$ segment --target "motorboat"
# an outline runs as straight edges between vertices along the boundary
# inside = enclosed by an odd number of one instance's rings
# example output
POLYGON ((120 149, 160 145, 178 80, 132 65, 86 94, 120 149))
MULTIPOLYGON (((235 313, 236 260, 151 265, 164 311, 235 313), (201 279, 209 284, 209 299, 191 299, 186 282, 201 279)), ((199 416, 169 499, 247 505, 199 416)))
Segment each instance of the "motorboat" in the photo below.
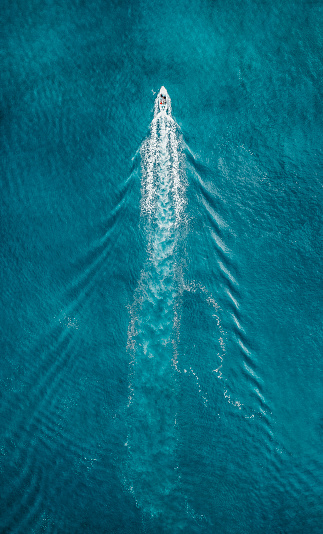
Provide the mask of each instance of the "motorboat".
POLYGON ((166 88, 163 86, 162 86, 159 92, 158 97, 158 103, 159 109, 161 112, 165 112, 167 111, 168 103, 168 94, 166 88))

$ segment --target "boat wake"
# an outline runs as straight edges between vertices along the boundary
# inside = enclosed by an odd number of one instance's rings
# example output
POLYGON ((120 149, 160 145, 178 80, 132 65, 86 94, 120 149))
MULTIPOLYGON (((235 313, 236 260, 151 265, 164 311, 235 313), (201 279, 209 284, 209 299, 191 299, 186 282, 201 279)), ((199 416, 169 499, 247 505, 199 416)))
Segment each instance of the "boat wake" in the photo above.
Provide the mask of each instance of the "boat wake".
POLYGON ((150 126, 150 134, 141 146, 141 211, 140 226, 145 239, 145 262, 138 282, 130 312, 127 347, 130 356, 129 393, 126 418, 127 432, 126 446, 127 452, 122 475, 125 488, 134 496, 137 505, 147 520, 163 514, 163 527, 166 532, 184 531, 188 515, 187 504, 181 490, 180 469, 177 456, 179 435, 178 413, 179 409, 179 394, 182 383, 189 375, 193 377, 196 388, 205 407, 208 403, 207 394, 202 388, 199 378, 192 365, 188 367, 178 359, 182 350, 180 337, 181 329, 182 306, 184 295, 200 293, 207 304, 219 335, 219 346, 218 365, 221 366, 225 350, 222 329, 218 313, 219 307, 204 287, 186 280, 186 255, 185 251, 188 229, 187 202, 187 183, 184 167, 184 150, 180 129, 171 113, 171 102, 166 90, 163 86, 155 100, 154 117, 150 126))
POLYGON ((159 108, 159 94, 156 100, 154 118, 151 124, 149 136, 141 148, 142 168, 141 222, 146 238, 146 261, 143 267, 130 312, 131 317, 128 334, 128 350, 131 356, 128 408, 128 420, 126 484, 133 494, 139 507, 152 516, 161 512, 165 506, 165 500, 175 487, 177 477, 174 462, 176 443, 176 390, 178 306, 181 289, 181 264, 179 260, 185 232, 185 180, 180 169, 181 152, 179 128, 171 116, 170 98, 163 87, 167 100, 167 111, 159 108))

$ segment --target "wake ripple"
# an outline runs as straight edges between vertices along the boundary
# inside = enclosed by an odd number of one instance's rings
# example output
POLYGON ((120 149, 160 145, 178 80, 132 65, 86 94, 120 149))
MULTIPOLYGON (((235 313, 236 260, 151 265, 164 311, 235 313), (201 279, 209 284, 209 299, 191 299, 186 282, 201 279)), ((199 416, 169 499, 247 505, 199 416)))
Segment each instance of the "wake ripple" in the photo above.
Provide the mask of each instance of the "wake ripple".
MULTIPOLYGON (((245 326, 242 301, 243 290, 230 248, 227 244, 226 234, 231 231, 223 218, 219 215, 214 196, 203 181, 200 174, 205 170, 191 158, 191 162, 196 180, 199 199, 204 209, 210 238, 215 250, 219 275, 218 282, 221 287, 221 297, 231 318, 231 324, 227 330, 230 334, 235 353, 240 354, 240 358, 236 360, 229 375, 225 363, 225 356, 228 356, 226 347, 218 354, 221 364, 214 369, 215 376, 223 382, 223 391, 226 401, 233 407, 249 448, 249 452, 255 464, 263 470, 263 480, 270 480, 274 489, 274 495, 262 481, 255 478, 255 490, 253 498, 257 509, 279 509, 281 500, 288 494, 292 501, 298 499, 300 494, 307 496, 313 494, 313 488, 322 488, 317 475, 320 466, 316 466, 304 474, 300 465, 296 465, 291 455, 284 447, 275 433, 275 425, 274 410, 267 398, 265 381, 262 375, 257 352, 257 348, 248 335, 245 326), (241 391, 241 383, 246 383, 244 398, 249 400, 237 398, 236 387, 241 391), (289 477, 281 476, 288 470, 289 477)), ((270 517, 274 530, 284 529, 284 518, 270 517)), ((258 525, 262 524, 263 518, 258 517, 258 525)), ((223 329, 224 340, 228 337, 223 329)))
MULTIPOLYGON (((2 412, 11 415, 0 443, 1 453, 7 456, 6 468, 11 474, 11 485, 3 487, 2 496, 3 506, 6 511, 1 523, 1 527, 11 532, 40 532, 46 522, 46 530, 50 531, 56 520, 51 512, 45 513, 56 485, 67 465, 81 473, 88 473, 93 467, 100 457, 100 435, 85 436, 80 426, 77 435, 75 427, 72 432, 69 425, 70 413, 76 409, 80 392, 78 385, 78 378, 85 381, 88 374, 89 364, 88 356, 82 346, 82 334, 84 326, 79 330, 78 318, 88 305, 94 288, 102 276, 108 254, 117 241, 112 235, 116 228, 116 218, 120 223, 120 213, 127 199, 134 180, 131 175, 120 190, 117 206, 109 218, 104 224, 101 234, 91 245, 85 255, 78 260, 75 271, 79 273, 71 282, 63 298, 68 303, 47 326, 47 331, 39 338, 26 339, 22 348, 23 372, 23 386, 14 390, 3 391, 2 400, 2 412)), ((105 399, 105 385, 99 381, 92 384, 92 399, 105 399)), ((83 417, 92 417, 92 409, 89 405, 86 410, 82 410, 83 417)), ((71 523, 65 525, 62 530, 71 532, 71 523)), ((56 492, 61 492, 61 488, 56 488, 56 492)))

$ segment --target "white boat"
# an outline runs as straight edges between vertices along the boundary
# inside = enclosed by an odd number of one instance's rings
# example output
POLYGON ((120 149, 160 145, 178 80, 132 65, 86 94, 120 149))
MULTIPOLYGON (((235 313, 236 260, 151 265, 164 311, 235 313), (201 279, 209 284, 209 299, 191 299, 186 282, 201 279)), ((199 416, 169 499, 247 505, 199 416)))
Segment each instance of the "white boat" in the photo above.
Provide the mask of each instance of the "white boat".
POLYGON ((166 88, 163 86, 162 86, 159 92, 158 97, 158 102, 159 110, 162 112, 166 112, 168 107, 168 94, 166 88))

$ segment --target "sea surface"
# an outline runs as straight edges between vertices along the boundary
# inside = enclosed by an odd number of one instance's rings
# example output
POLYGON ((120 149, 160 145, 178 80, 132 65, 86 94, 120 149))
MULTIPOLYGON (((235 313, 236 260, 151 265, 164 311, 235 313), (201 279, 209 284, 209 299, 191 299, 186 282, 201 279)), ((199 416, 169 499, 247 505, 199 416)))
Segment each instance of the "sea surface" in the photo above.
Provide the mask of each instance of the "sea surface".
POLYGON ((322 534, 323 520, 322 146, 323 4, 317 0, 171 0, 164 2, 141 0, 2 0, 1 5, 1 211, 0 534, 322 534), (165 117, 159 114, 156 99, 161 86, 166 86, 171 104, 165 117))

